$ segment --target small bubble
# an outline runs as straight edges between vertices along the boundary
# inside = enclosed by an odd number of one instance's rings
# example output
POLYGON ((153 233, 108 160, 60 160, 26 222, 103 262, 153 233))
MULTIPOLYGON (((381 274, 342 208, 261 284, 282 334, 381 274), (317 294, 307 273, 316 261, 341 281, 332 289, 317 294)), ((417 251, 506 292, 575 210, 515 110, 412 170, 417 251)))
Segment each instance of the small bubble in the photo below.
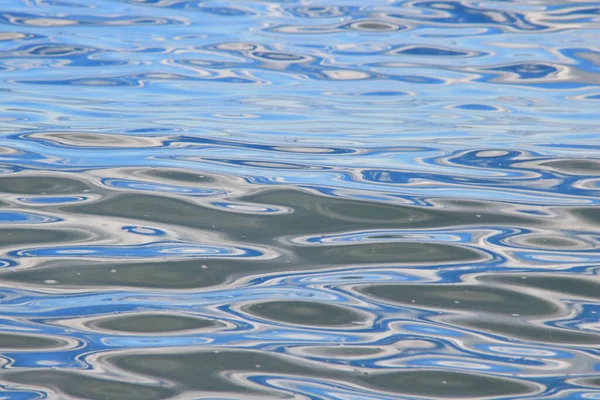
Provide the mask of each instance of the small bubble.
POLYGON ((209 267, 206 265, 201 265, 202 270, 203 269, 207 269, 209 267))
POLYGON ((514 317, 518 317, 521 315, 519 314, 515 314, 517 313, 513 314, 510 314, 514 317))
POLYGON ((476 216, 477 218, 481 218, 482 215, 481 214, 477 214, 476 216))
POLYGON ((411 300, 412 303, 415 303, 417 301, 415 300, 411 300))
POLYGON ((526 280, 528 278, 525 276, 521 276, 522 281, 523 280, 526 280))
POLYGON ((443 382, 442 380, 442 384, 447 384, 448 382, 444 380, 443 382))
POLYGON ((111 269, 110 273, 111 272, 112 273, 116 273, 117 272, 116 269, 111 269))
POLYGON ((53 280, 49 279, 50 280, 45 280, 44 283, 49 284, 55 284, 59 282, 57 280, 53 280))
POLYGON ((257 368, 261 368, 261 365, 260 364, 256 364, 255 367, 257 368))
POLYGON ((461 302, 457 300, 454 301, 455 304, 459 304, 461 302))

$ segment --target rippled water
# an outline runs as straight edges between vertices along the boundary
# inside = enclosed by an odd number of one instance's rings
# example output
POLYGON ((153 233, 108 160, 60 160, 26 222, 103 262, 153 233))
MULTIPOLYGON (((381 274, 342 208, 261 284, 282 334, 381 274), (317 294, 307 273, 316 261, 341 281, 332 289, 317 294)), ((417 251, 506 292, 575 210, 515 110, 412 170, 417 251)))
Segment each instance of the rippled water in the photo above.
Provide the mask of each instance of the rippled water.
POLYGON ((0 361, 0 397, 8 399, 398 399, 600 399, 600 2, 592 1, 207 0, 0 0, 0 192, 0 361))

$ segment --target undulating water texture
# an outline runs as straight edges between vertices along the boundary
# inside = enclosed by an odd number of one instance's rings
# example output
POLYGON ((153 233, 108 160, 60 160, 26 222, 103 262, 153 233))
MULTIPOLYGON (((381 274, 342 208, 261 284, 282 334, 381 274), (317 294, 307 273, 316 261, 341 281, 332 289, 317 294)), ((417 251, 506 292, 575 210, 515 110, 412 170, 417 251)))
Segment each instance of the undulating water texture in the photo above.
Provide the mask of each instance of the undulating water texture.
POLYGON ((0 399, 247 400, 600 399, 600 2, 584 0, 449 0, 0 0, 0 399))

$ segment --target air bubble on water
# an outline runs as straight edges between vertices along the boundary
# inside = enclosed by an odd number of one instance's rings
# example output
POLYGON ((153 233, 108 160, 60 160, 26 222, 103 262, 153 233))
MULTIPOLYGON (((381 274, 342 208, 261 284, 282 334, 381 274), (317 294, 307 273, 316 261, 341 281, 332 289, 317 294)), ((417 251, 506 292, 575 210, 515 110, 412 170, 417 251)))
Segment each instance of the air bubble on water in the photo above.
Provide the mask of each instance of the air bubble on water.
POLYGON ((255 367, 257 368, 261 368, 261 365, 260 364, 256 364, 255 367))
POLYGON ((201 265, 202 270, 203 269, 207 269, 209 267, 206 265, 201 265))
POLYGON ((443 382, 442 380, 442 384, 447 384, 448 382, 444 380, 443 382))
POLYGON ((459 304, 461 302, 457 300, 454 301, 455 304, 459 304))
POLYGON ((481 218, 482 215, 481 214, 477 214, 476 216, 477 218, 481 218))
POLYGON ((117 272, 116 269, 111 269, 110 273, 111 272, 112 273, 116 273, 117 272))
POLYGON ((510 314, 514 317, 518 317, 521 315, 516 313, 514 314, 510 314))
POLYGON ((45 280, 44 283, 49 284, 55 284, 59 282, 56 280, 48 279, 50 280, 45 280))

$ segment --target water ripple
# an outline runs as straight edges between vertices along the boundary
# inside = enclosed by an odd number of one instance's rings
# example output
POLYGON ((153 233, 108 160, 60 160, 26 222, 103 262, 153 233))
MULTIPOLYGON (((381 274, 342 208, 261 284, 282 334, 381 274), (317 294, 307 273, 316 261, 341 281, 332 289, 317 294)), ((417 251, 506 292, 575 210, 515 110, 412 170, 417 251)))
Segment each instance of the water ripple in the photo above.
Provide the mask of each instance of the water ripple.
POLYGON ((98 3, 72 0, 22 0, 5 3, 0 11, 0 91, 3 101, 0 150, 0 397, 14 399, 348 399, 599 399, 600 277, 600 148, 598 140, 600 2, 441 1, 273 0, 106 0, 98 3))

